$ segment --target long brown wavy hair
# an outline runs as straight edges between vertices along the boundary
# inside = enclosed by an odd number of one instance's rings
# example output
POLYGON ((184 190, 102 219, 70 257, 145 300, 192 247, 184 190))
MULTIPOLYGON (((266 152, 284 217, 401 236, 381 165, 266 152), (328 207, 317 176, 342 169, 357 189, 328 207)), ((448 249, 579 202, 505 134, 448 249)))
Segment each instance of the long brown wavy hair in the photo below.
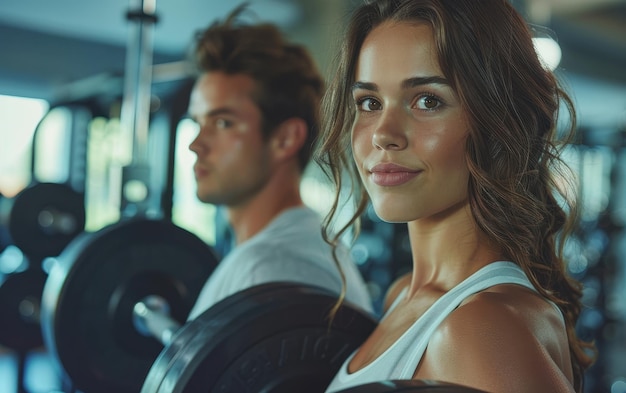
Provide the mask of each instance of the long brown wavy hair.
POLYGON ((524 271, 539 293, 556 304, 564 315, 572 360, 575 390, 582 391, 584 372, 592 363, 595 355, 595 346, 577 337, 575 327, 581 311, 581 285, 566 274, 563 252, 565 240, 577 228, 577 207, 568 169, 561 157, 562 150, 575 134, 576 115, 572 101, 551 71, 546 69, 538 57, 532 41, 532 29, 507 0, 381 0, 368 2, 353 12, 337 60, 336 73, 322 102, 322 129, 315 158, 339 190, 345 189, 342 180, 347 171, 356 208, 354 216, 341 230, 332 235, 328 228, 339 208, 339 191, 325 222, 325 238, 332 244, 350 228, 355 227, 358 235, 359 217, 367 207, 369 200, 358 176, 351 154, 350 135, 355 113, 351 93, 359 51, 366 37, 376 26, 387 20, 427 23, 433 28, 439 65, 444 75, 451 83, 469 119, 470 131, 466 146, 466 159, 470 174, 468 196, 474 220, 491 241, 502 249, 508 259, 517 263, 524 271), (569 114, 564 126, 557 122, 562 104, 569 114))

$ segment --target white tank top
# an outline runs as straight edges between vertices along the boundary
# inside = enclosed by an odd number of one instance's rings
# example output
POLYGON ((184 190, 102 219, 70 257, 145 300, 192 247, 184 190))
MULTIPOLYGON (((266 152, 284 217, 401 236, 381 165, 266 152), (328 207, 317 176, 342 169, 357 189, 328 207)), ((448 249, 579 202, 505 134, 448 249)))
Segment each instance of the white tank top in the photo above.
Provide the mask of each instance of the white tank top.
MULTIPOLYGON (((518 284, 536 291, 521 268, 512 262, 498 261, 485 266, 460 283, 442 296, 405 332, 384 352, 372 362, 356 372, 349 374, 348 367, 354 353, 345 361, 327 389, 325 393, 331 393, 354 386, 374 382, 397 379, 402 380, 411 379, 423 355, 431 336, 445 318, 461 303, 468 297, 487 288, 500 284, 518 284)), ((387 313, 395 307, 406 292, 406 287, 397 297, 387 313)))

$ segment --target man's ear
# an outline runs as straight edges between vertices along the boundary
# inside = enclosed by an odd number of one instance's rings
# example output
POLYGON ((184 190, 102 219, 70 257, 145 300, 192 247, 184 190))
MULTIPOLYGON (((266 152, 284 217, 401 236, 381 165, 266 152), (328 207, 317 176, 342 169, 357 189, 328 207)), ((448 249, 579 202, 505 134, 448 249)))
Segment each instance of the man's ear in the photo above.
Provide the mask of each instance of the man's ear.
POLYGON ((293 117, 282 122, 271 136, 271 145, 274 153, 274 157, 280 160, 286 158, 296 156, 306 142, 308 133, 308 128, 306 123, 302 118, 293 117))

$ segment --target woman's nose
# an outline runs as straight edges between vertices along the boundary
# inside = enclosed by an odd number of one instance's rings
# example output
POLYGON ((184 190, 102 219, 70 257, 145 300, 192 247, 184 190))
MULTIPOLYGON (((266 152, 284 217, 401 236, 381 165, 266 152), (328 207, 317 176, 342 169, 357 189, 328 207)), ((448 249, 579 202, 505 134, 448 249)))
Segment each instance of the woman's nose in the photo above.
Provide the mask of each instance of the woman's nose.
POLYGON ((373 146, 377 149, 382 150, 400 150, 405 149, 408 145, 408 141, 405 132, 399 124, 398 120, 389 115, 387 115, 382 117, 373 134, 372 139, 373 146))

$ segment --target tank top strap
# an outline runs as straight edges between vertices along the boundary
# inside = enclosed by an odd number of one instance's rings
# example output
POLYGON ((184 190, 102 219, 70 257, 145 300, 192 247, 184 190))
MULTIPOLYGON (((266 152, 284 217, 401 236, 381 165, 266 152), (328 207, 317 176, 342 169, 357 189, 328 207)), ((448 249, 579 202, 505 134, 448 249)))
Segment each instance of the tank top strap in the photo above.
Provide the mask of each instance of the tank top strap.
POLYGON ((414 347, 412 351, 405 352, 393 372, 392 378, 404 379, 411 378, 421 358, 432 335, 444 319, 468 297, 490 287, 501 284, 517 284, 533 290, 535 289, 521 268, 513 262, 503 261, 498 261, 489 264, 480 269, 467 278, 437 300, 418 320, 408 331, 414 330, 416 334, 412 338, 418 345, 414 347))

